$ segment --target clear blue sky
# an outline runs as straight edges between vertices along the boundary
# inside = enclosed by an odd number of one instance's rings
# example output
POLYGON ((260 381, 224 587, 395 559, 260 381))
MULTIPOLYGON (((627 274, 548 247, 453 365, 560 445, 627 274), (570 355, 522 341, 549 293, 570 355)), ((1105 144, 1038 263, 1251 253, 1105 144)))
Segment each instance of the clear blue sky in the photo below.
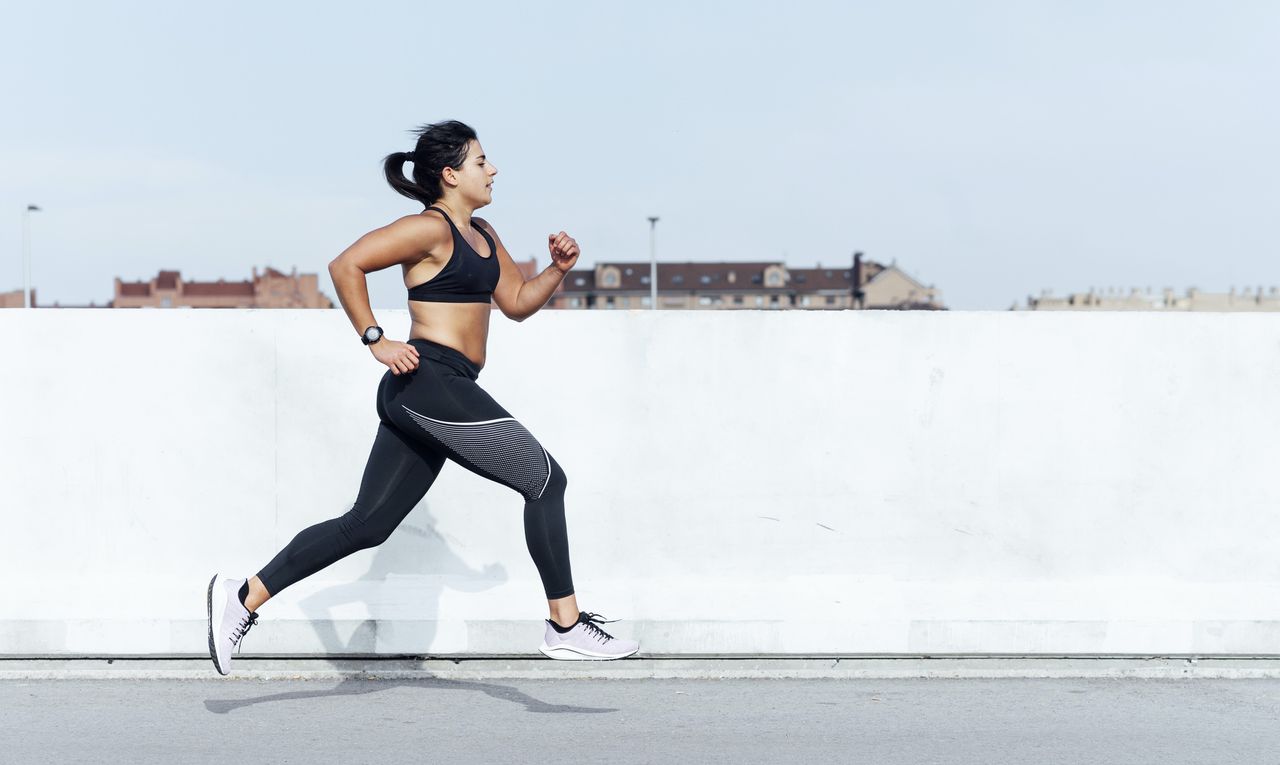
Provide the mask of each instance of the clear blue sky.
MULTIPOLYGON (((0 291, 20 287, 20 212, 29 201, 45 208, 34 217, 34 279, 42 301, 108 300, 114 276, 143 280, 168 267, 194 279, 245 279, 254 265, 317 271, 331 297, 325 264, 359 235, 415 208, 381 180, 380 157, 411 146, 407 128, 451 117, 472 123, 500 172, 487 216, 517 258, 535 254, 546 264, 546 233, 565 228, 584 246, 583 262, 648 259, 648 215, 659 215, 659 258, 666 260, 783 260, 797 266, 844 263, 859 249, 938 287, 954 309, 1003 309, 1046 287, 1060 293, 1106 285, 1224 290, 1233 285, 1280 285, 1280 3, 1135 2, 659 3, 298 3, 7 2, 0 65, 6 117, 0 124, 0 219, 0 291)), ((371 276, 374 307, 405 305, 398 271, 371 276)))

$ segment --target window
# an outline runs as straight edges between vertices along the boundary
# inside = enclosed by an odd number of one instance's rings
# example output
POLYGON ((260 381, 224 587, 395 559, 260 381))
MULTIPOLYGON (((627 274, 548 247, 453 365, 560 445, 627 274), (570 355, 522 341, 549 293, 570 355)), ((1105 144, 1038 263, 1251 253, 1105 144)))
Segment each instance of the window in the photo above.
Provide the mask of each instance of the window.
POLYGON ((639 282, 643 285, 650 285, 650 276, 642 276, 639 282))
POLYGON ((606 298, 606 308, 613 308, 615 304, 614 297, 610 296, 606 298))
POLYGON ((770 305, 773 307, 777 307, 779 304, 779 295, 772 295, 770 298, 770 305))
POLYGON ((627 269, 626 267, 625 272, 624 272, 626 276, 630 276, 633 275, 633 269, 629 267, 627 269))
POLYGON ((614 287, 618 286, 619 280, 619 276, 617 270, 609 269, 602 272, 602 286, 607 287, 614 287))
POLYGON ((802 299, 802 305, 806 307, 810 305, 810 297, 805 295, 802 299))
POLYGON ((650 307, 652 304, 651 298, 648 296, 644 296, 646 297, 641 298, 641 305, 644 307, 650 307))
POLYGON ((700 278, 700 282, 705 285, 711 283, 712 279, 711 275, 702 275, 700 278))
POLYGON ((708 306, 712 304, 712 299, 708 296, 703 296, 699 298, 699 304, 703 306, 708 306))
POLYGON ((763 276, 760 274, 754 274, 751 279, 752 284, 763 284, 763 276))
POLYGON ((763 296, 756 296, 755 300, 756 306, 764 306, 764 300, 763 296))
POLYGON ((826 305, 830 306, 835 305, 836 301, 835 296, 826 296, 826 305))
POLYGON ((736 305, 743 305, 743 296, 739 295, 735 295, 733 298, 733 303, 736 305))
POLYGON ((584 286, 586 282, 584 277, 575 277, 575 286, 584 286))
POLYGON ((570 300, 570 306, 573 308, 579 308, 581 304, 580 298, 575 297, 570 300))
POLYGON ((682 284, 684 280, 683 275, 679 274, 673 275, 672 282, 674 284, 682 284))

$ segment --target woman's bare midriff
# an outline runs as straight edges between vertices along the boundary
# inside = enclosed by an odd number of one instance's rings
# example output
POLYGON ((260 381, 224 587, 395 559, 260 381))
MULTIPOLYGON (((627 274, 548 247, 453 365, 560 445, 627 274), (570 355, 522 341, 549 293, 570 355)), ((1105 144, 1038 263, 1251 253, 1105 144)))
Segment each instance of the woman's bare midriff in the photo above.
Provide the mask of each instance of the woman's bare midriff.
POLYGON ((408 301, 412 322, 410 339, 424 339, 453 348, 459 351, 479 367, 483 367, 486 359, 487 336, 491 311, 490 303, 457 303, 408 301))

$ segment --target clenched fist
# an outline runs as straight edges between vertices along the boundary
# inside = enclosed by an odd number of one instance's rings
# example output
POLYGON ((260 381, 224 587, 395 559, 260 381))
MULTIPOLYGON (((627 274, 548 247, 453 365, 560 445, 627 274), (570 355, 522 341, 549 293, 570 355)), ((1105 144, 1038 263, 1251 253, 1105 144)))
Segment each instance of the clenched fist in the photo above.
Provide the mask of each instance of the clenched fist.
POLYGON ((384 338, 368 346, 370 350, 378 361, 384 364, 396 375, 416 370, 419 364, 419 355, 417 349, 409 344, 384 338))
POLYGON ((550 234, 548 243, 553 265, 564 273, 570 271, 576 262, 580 254, 580 249, 576 241, 562 230, 557 234, 550 234))

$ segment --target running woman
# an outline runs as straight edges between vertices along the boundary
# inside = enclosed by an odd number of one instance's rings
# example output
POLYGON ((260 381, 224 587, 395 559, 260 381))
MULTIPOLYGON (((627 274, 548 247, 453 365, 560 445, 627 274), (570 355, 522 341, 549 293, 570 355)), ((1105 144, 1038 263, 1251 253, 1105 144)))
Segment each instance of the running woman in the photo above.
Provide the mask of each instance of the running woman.
POLYGON ((378 430, 354 506, 343 515, 304 529, 251 579, 215 574, 208 587, 209 649, 217 671, 228 675, 234 651, 257 620, 259 607, 283 589, 354 552, 381 544, 425 495, 448 459, 523 496, 526 543, 542 582, 550 612, 540 652, 554 659, 618 659, 637 652, 638 643, 613 637, 600 626, 606 619, 579 610, 572 581, 564 509, 566 474, 535 437, 475 382, 485 362, 491 299, 506 316, 519 322, 541 309, 581 254, 577 241, 562 231, 547 238, 552 263, 533 279, 525 280, 491 224, 471 214, 491 202, 496 167, 488 161, 473 129, 455 120, 420 127, 414 150, 390 154, 385 161, 385 177, 395 190, 427 208, 362 236, 328 266, 341 303, 360 338, 377 361, 388 367, 377 392, 378 430), (365 275, 399 264, 407 286, 412 325, 408 343, 385 337, 371 310, 365 275), (404 163, 413 163, 412 182, 404 175, 404 163))

